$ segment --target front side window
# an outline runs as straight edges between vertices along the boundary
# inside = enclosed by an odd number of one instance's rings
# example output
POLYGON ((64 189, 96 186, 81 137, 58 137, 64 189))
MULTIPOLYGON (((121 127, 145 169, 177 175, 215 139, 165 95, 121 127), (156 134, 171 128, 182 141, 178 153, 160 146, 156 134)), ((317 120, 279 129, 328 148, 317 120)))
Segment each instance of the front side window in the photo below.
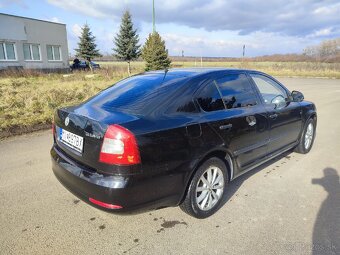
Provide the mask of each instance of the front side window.
POLYGON ((14 43, 0 42, 0 60, 16 60, 15 44, 14 43))
POLYGON ((287 92, 277 83, 273 80, 263 75, 257 74, 250 74, 251 77, 255 83, 266 105, 267 104, 271 104, 275 101, 279 100, 284 101, 287 97, 287 92))
POLYGON ((47 56, 49 61, 60 61, 61 59, 61 47, 56 45, 47 45, 47 56))
POLYGON ((222 99, 218 90, 214 82, 211 82, 201 90, 196 98, 197 101, 200 106, 204 111, 208 112, 221 110, 225 109, 222 99))
POLYGON ((229 74, 222 78, 217 80, 216 82, 221 92, 225 106, 228 109, 253 106, 257 104, 257 100, 251 84, 245 74, 229 74))
POLYGON ((24 55, 24 59, 27 60, 33 60, 37 61, 41 60, 40 53, 40 45, 36 44, 24 44, 23 47, 24 55))

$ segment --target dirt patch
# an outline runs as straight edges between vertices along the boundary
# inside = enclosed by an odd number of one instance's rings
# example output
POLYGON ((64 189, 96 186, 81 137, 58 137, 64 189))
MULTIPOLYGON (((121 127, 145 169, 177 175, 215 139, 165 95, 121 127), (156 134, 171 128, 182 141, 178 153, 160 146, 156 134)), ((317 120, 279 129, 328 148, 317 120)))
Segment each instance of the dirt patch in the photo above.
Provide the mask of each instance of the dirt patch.
POLYGON ((19 127, 21 126, 15 126, 5 130, 1 130, 0 133, 0 140, 10 137, 18 135, 26 134, 34 132, 43 130, 47 130, 51 128, 51 123, 41 123, 43 124, 38 124, 31 126, 25 126, 19 127))

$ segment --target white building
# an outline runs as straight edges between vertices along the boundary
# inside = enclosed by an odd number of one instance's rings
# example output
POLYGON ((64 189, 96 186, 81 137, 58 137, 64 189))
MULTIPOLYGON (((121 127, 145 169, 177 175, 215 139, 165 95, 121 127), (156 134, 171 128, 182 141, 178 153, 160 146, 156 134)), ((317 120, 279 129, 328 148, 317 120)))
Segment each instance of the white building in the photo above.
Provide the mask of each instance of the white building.
POLYGON ((65 24, 58 23, 0 13, 0 69, 16 68, 49 70, 54 71, 57 69, 68 69, 69 65, 68 58, 68 50, 66 26, 65 24))

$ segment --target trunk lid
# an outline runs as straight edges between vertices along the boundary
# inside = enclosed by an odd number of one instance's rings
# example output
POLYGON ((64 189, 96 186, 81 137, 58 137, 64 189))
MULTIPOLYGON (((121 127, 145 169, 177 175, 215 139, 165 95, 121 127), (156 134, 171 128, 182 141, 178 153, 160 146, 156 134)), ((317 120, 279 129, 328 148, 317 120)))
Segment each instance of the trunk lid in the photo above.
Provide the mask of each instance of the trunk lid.
POLYGON ((86 105, 88 106, 85 107, 81 105, 79 106, 60 109, 57 110, 54 119, 56 128, 55 139, 59 149, 60 149, 69 157, 75 160, 79 163, 85 166, 90 170, 95 171, 99 170, 103 172, 112 172, 113 166, 105 164, 99 162, 99 156, 101 149, 103 139, 108 126, 114 124, 122 124, 140 119, 135 116, 120 112, 86 105), (82 138, 82 149, 78 149, 71 145, 62 138, 62 132, 80 139, 82 138))

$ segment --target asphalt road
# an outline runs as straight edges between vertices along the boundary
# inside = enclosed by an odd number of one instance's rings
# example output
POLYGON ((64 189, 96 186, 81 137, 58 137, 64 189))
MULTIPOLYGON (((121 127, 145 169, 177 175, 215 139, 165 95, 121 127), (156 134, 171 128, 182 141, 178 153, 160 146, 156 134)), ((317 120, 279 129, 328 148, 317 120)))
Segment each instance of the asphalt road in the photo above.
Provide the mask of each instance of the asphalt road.
POLYGON ((56 179, 52 173, 49 152, 51 145, 51 133, 47 131, 13 138, 0 142, 0 254, 166 254, 340 254, 340 185, 339 181, 340 169, 340 80, 282 78, 281 80, 289 89, 302 91, 307 99, 315 102, 318 109, 317 137, 312 151, 306 155, 290 153, 250 172, 236 180, 230 185, 228 195, 230 200, 213 216, 204 220, 197 220, 186 215, 178 208, 169 208, 132 216, 119 216, 106 213, 91 207, 70 194, 56 179))

